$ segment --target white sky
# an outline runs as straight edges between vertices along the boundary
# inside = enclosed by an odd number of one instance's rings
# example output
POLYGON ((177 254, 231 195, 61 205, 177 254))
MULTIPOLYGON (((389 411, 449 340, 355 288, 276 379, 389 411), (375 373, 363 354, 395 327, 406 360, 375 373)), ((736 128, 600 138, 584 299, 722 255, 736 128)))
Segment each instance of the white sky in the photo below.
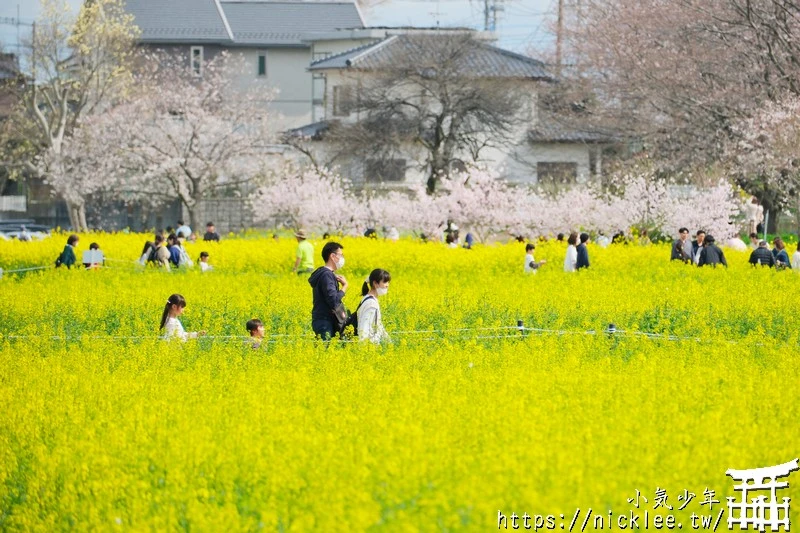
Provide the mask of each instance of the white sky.
MULTIPOLYGON (((437 18, 441 26, 461 26, 483 29, 483 0, 388 0, 365 12, 366 24, 372 26, 436 26, 437 18)), ((553 39, 548 28, 554 19, 554 0, 504 0, 501 5, 506 9, 499 14, 497 28, 500 46, 518 52, 545 50, 552 45, 553 39)), ((4 50, 16 51, 17 39, 17 27, 1 23, 3 18, 16 18, 18 9, 21 22, 32 22, 39 13, 39 0, 0 0, 0 44, 4 50)), ((24 38, 30 28, 26 26, 19 26, 20 36, 24 38)), ((66 0, 77 9, 82 0, 66 0)))

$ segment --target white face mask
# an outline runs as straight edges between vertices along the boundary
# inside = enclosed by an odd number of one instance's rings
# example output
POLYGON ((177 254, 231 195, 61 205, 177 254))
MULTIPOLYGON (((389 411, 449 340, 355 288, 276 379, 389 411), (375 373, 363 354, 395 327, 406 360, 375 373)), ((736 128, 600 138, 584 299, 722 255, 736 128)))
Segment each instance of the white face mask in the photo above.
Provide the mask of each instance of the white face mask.
POLYGON ((345 264, 345 259, 344 257, 340 257, 336 262, 337 269, 342 269, 345 264))
POLYGON ((383 296, 387 294, 388 292, 388 287, 378 287, 376 290, 377 295, 379 296, 383 296))

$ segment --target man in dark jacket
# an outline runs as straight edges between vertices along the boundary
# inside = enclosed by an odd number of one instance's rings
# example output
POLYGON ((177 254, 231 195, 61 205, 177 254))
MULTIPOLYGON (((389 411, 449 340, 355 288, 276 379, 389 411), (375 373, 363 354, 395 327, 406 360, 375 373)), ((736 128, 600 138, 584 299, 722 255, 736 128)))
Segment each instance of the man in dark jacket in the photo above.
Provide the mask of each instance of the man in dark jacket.
POLYGON ((700 254, 703 248, 704 240, 706 235, 704 230, 698 230, 696 233, 696 239, 692 243, 692 260, 695 264, 699 264, 699 260, 700 254))
POLYGON ((204 241, 213 241, 220 242, 220 235, 216 232, 214 222, 208 222, 206 226, 206 232, 203 238, 204 241))
POLYGON ((759 265, 759 264, 769 266, 770 268, 775 266, 775 260, 773 254, 768 248, 766 240, 760 240, 758 248, 752 251, 748 262, 754 266, 759 265))
POLYGON ((715 238, 711 235, 707 235, 704 239, 703 247, 700 253, 698 264, 701 267, 706 265, 717 266, 717 264, 722 264, 727 268, 727 262, 721 249, 715 244, 715 238))
POLYGON ((589 239, 589 235, 586 233, 581 233, 580 238, 580 243, 577 247, 577 256, 576 269, 587 268, 590 266, 589 261, 588 250, 586 244, 589 239))
POLYGON ((334 310, 342 301, 348 286, 346 278, 334 273, 343 267, 345 262, 341 244, 334 242, 327 242, 322 250, 322 257, 325 265, 315 270, 309 278, 309 283, 312 287, 313 300, 312 317, 312 328, 315 334, 326 340, 332 338, 337 330, 334 310))

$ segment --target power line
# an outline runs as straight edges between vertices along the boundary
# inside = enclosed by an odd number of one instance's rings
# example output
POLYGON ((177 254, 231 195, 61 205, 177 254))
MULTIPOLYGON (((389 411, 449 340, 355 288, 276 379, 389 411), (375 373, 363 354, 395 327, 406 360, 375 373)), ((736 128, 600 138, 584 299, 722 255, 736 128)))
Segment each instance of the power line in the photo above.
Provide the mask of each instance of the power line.
POLYGON ((18 26, 33 26, 34 22, 33 21, 29 22, 23 22, 20 18, 16 17, 0 17, 0 24, 18 26))

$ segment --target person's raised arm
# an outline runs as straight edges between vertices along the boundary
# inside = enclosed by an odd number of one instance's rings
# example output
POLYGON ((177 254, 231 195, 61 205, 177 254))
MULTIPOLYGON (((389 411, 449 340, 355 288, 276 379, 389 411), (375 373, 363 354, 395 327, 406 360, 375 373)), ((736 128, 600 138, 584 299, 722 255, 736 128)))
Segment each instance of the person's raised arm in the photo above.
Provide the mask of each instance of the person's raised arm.
POLYGON ((326 276, 323 294, 327 304, 330 309, 333 309, 340 304, 344 295, 344 291, 338 290, 337 284, 338 278, 336 277, 333 278, 326 276))

